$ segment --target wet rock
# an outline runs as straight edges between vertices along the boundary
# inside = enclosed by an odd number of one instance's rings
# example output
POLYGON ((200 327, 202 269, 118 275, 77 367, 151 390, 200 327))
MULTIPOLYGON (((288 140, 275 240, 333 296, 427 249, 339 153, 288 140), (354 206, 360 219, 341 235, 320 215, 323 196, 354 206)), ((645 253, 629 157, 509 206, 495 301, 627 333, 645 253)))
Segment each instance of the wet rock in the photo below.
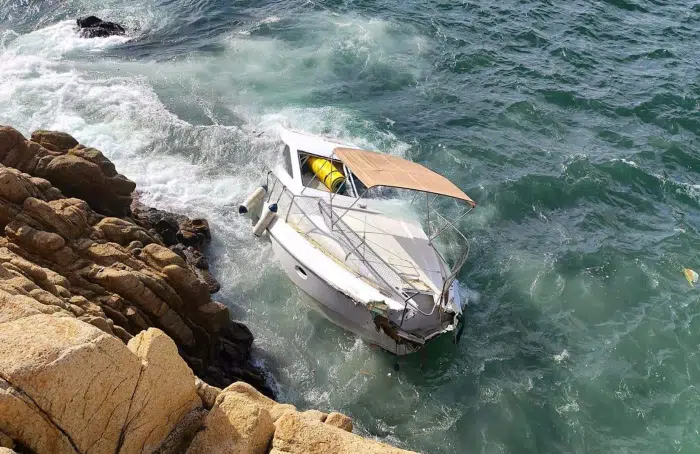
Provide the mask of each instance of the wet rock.
POLYGON ((190 365, 209 384, 225 387, 235 381, 249 379, 265 393, 272 394, 262 375, 250 361, 252 337, 247 329, 230 320, 227 308, 209 297, 221 287, 208 271, 208 263, 200 249, 211 236, 207 222, 145 207, 136 202, 133 217, 128 217, 134 184, 121 175, 99 150, 82 146, 71 135, 50 131, 36 131, 32 136, 37 142, 27 140, 13 128, 0 126, 0 233, 0 288, 16 296, 5 304, 15 318, 32 314, 60 314, 78 318, 125 342, 150 327, 159 328, 175 340, 190 365), (179 231, 188 231, 198 238, 195 246, 163 244, 162 235, 175 242, 179 231), (15 165, 27 173, 3 165, 15 165))
POLYGON ((122 26, 116 23, 104 21, 94 15, 77 19, 77 24, 80 30, 80 35, 86 38, 105 37, 117 35, 125 35, 126 31, 122 26))

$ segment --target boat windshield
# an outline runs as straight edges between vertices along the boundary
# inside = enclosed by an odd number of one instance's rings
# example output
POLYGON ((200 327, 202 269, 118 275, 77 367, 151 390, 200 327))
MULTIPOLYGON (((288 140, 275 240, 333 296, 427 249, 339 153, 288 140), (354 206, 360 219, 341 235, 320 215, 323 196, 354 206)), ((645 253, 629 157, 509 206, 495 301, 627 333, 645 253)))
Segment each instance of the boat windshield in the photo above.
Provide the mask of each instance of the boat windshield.
POLYGON ((331 192, 335 194, 354 198, 375 199, 394 199, 398 197, 398 193, 394 188, 384 187, 374 187, 370 190, 357 178, 353 174, 349 168, 340 160, 324 158, 299 150, 298 154, 302 185, 306 187, 326 192, 331 192), (336 180, 341 181, 336 188, 333 184, 336 180))

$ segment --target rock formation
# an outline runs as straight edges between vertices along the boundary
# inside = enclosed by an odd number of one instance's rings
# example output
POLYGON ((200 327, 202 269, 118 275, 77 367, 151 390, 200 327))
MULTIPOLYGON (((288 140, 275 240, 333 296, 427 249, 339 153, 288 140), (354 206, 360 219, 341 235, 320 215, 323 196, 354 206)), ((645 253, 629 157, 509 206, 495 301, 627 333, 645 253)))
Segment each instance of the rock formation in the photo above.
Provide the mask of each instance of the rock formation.
POLYGON ((259 454, 333 453, 404 454, 408 452, 352 435, 350 419, 337 413, 327 414, 317 411, 298 412, 294 406, 277 403, 261 394, 248 384, 237 382, 221 391, 200 382, 177 352, 176 344, 161 330, 151 328, 138 334, 125 345, 115 337, 66 313, 44 314, 36 307, 25 305, 27 298, 14 295, 6 298, 15 304, 0 304, 0 447, 39 454, 111 453, 210 454, 222 453, 259 454))
POLYGON ((131 218, 132 193, 136 184, 117 172, 114 166, 99 150, 84 147, 68 134, 37 130, 29 141, 11 127, 0 127, 0 290, 34 299, 45 306, 41 312, 67 312, 127 342, 135 335, 150 327, 160 328, 176 341, 183 356, 198 376, 213 385, 223 387, 237 380, 247 381, 268 395, 272 394, 260 372, 249 361, 253 336, 245 325, 230 320, 228 308, 210 298, 210 293, 219 290, 219 285, 207 270, 208 264, 200 249, 211 238, 207 222, 147 208, 137 202, 131 218))
POLYGON ((259 372, 249 364, 252 335, 244 325, 231 321, 226 307, 212 300, 209 293, 219 290, 201 250, 211 237, 206 220, 190 219, 133 203, 134 183, 116 172, 115 168, 99 151, 83 147, 67 134, 43 131, 34 132, 31 142, 11 127, 0 127, 0 453, 171 454, 238 453, 242 454, 349 453, 401 454, 407 452, 354 435, 350 418, 338 413, 327 414, 316 410, 300 412, 292 405, 276 403, 259 372))
POLYGON ((89 16, 77 19, 77 24, 80 30, 80 35, 86 38, 105 37, 117 35, 125 35, 126 31, 122 26, 113 22, 107 22, 95 16, 89 16))

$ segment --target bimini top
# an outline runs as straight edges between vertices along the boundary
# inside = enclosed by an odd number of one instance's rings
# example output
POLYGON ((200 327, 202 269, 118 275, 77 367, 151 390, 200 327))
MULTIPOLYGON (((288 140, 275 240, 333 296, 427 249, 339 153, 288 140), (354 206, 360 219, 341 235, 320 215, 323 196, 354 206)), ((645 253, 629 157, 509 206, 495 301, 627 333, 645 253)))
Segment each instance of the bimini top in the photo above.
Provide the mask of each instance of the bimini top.
POLYGON ((417 163, 395 156, 357 149, 338 147, 334 149, 334 153, 367 188, 375 186, 383 186, 408 189, 442 195, 465 201, 473 207, 476 206, 475 202, 460 189, 445 177, 417 163))

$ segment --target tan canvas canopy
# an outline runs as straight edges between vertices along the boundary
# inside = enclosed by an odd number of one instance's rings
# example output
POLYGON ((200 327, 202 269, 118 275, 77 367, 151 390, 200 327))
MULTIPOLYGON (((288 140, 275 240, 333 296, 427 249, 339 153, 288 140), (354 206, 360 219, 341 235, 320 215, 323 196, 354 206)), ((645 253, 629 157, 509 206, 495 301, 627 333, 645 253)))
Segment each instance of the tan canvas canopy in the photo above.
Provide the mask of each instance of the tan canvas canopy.
POLYGON ((443 176, 414 162, 395 156, 363 150, 346 148, 335 148, 334 153, 367 188, 375 186, 383 186, 409 189, 452 197, 467 202, 472 206, 476 205, 474 201, 455 185, 443 176))

